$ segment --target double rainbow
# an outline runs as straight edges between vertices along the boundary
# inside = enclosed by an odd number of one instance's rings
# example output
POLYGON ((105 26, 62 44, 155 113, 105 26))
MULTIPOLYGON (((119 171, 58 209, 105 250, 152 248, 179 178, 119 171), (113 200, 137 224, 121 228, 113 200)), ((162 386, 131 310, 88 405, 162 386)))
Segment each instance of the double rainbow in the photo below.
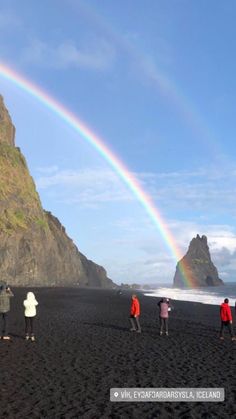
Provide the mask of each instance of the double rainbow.
MULTIPOLYGON (((106 145, 95 133, 91 131, 89 127, 83 122, 73 113, 47 93, 43 89, 24 77, 20 74, 4 64, 0 62, 0 76, 12 83, 22 90, 29 94, 53 112, 65 122, 73 128, 82 137, 96 149, 102 157, 106 160, 119 176, 120 176, 142 205, 159 231, 169 249, 176 260, 180 260, 182 256, 173 237, 159 211, 156 207, 152 199, 143 189, 139 182, 135 177, 122 162, 106 145)), ((194 286, 194 278, 187 266, 183 262, 180 265, 180 270, 183 278, 183 282, 186 286, 190 287, 194 286)))

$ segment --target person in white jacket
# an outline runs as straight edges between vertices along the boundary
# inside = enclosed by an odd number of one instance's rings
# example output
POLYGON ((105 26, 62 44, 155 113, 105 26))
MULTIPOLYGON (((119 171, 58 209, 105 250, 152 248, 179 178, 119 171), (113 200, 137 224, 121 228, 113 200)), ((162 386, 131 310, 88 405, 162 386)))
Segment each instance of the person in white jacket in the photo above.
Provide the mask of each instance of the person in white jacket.
POLYGON ((34 324, 34 318, 36 315, 36 307, 38 303, 33 292, 28 292, 26 298, 23 303, 25 310, 24 315, 25 313, 25 339, 27 340, 31 339, 31 341, 35 341, 34 330, 33 326, 34 324))

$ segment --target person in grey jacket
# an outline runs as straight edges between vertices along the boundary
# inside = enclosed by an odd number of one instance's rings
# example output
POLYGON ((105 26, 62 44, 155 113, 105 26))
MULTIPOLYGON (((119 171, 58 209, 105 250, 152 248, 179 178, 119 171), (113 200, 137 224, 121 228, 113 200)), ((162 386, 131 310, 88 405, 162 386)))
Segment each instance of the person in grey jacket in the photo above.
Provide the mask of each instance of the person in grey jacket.
POLYGON ((8 313, 10 310, 10 298, 14 296, 9 286, 8 286, 4 284, 0 286, 0 316, 2 319, 3 323, 2 332, 0 337, 5 340, 10 340, 10 338, 8 334, 8 313))

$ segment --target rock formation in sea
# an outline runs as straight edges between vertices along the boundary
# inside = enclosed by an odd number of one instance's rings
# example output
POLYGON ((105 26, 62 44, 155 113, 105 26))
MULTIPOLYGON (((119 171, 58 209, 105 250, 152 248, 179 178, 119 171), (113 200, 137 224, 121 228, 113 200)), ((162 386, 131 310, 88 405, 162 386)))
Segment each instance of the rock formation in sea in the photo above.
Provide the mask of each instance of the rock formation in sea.
POLYGON ((43 210, 33 179, 30 175, 26 161, 19 148, 15 146, 15 129, 4 103, 2 96, 0 96, 0 279, 13 285, 27 286, 31 285, 44 286, 68 286, 72 285, 102 287, 113 287, 114 283, 108 278, 104 268, 87 259, 77 248, 73 242, 67 235, 65 229, 57 218, 49 212, 43 210))
POLYGON ((188 282, 189 280, 189 285, 193 287, 202 287, 224 285, 223 281, 219 277, 217 269, 212 262, 206 236, 204 234, 201 238, 198 234, 196 237, 191 240, 188 250, 185 256, 177 263, 176 270, 174 278, 174 287, 182 288, 187 286, 186 277, 188 282))

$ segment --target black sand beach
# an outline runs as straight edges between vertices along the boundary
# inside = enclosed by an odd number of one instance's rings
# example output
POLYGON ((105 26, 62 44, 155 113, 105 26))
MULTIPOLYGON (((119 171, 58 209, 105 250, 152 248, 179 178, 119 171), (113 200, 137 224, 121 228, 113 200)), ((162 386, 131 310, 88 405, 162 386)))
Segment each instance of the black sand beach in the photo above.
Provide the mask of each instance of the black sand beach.
POLYGON ((39 302, 38 314, 36 322, 36 343, 24 341, 24 322, 22 301, 26 293, 26 289, 13 289, 15 294, 10 315, 10 328, 12 342, 0 341, 0 386, 1 390, 0 407, 0 418, 113 418, 187 418, 225 418, 236 417, 236 393, 235 364, 236 342, 231 342, 226 330, 224 342, 219 340, 219 307, 194 303, 174 302, 175 309, 170 317, 169 337, 164 336, 160 337, 158 333, 158 322, 157 299, 140 295, 142 334, 130 333, 128 320, 130 301, 130 293, 117 296, 115 290, 49 289, 33 289, 39 302), (109 401, 109 391, 111 387, 225 387, 226 402, 218 403, 113 403, 109 401))

